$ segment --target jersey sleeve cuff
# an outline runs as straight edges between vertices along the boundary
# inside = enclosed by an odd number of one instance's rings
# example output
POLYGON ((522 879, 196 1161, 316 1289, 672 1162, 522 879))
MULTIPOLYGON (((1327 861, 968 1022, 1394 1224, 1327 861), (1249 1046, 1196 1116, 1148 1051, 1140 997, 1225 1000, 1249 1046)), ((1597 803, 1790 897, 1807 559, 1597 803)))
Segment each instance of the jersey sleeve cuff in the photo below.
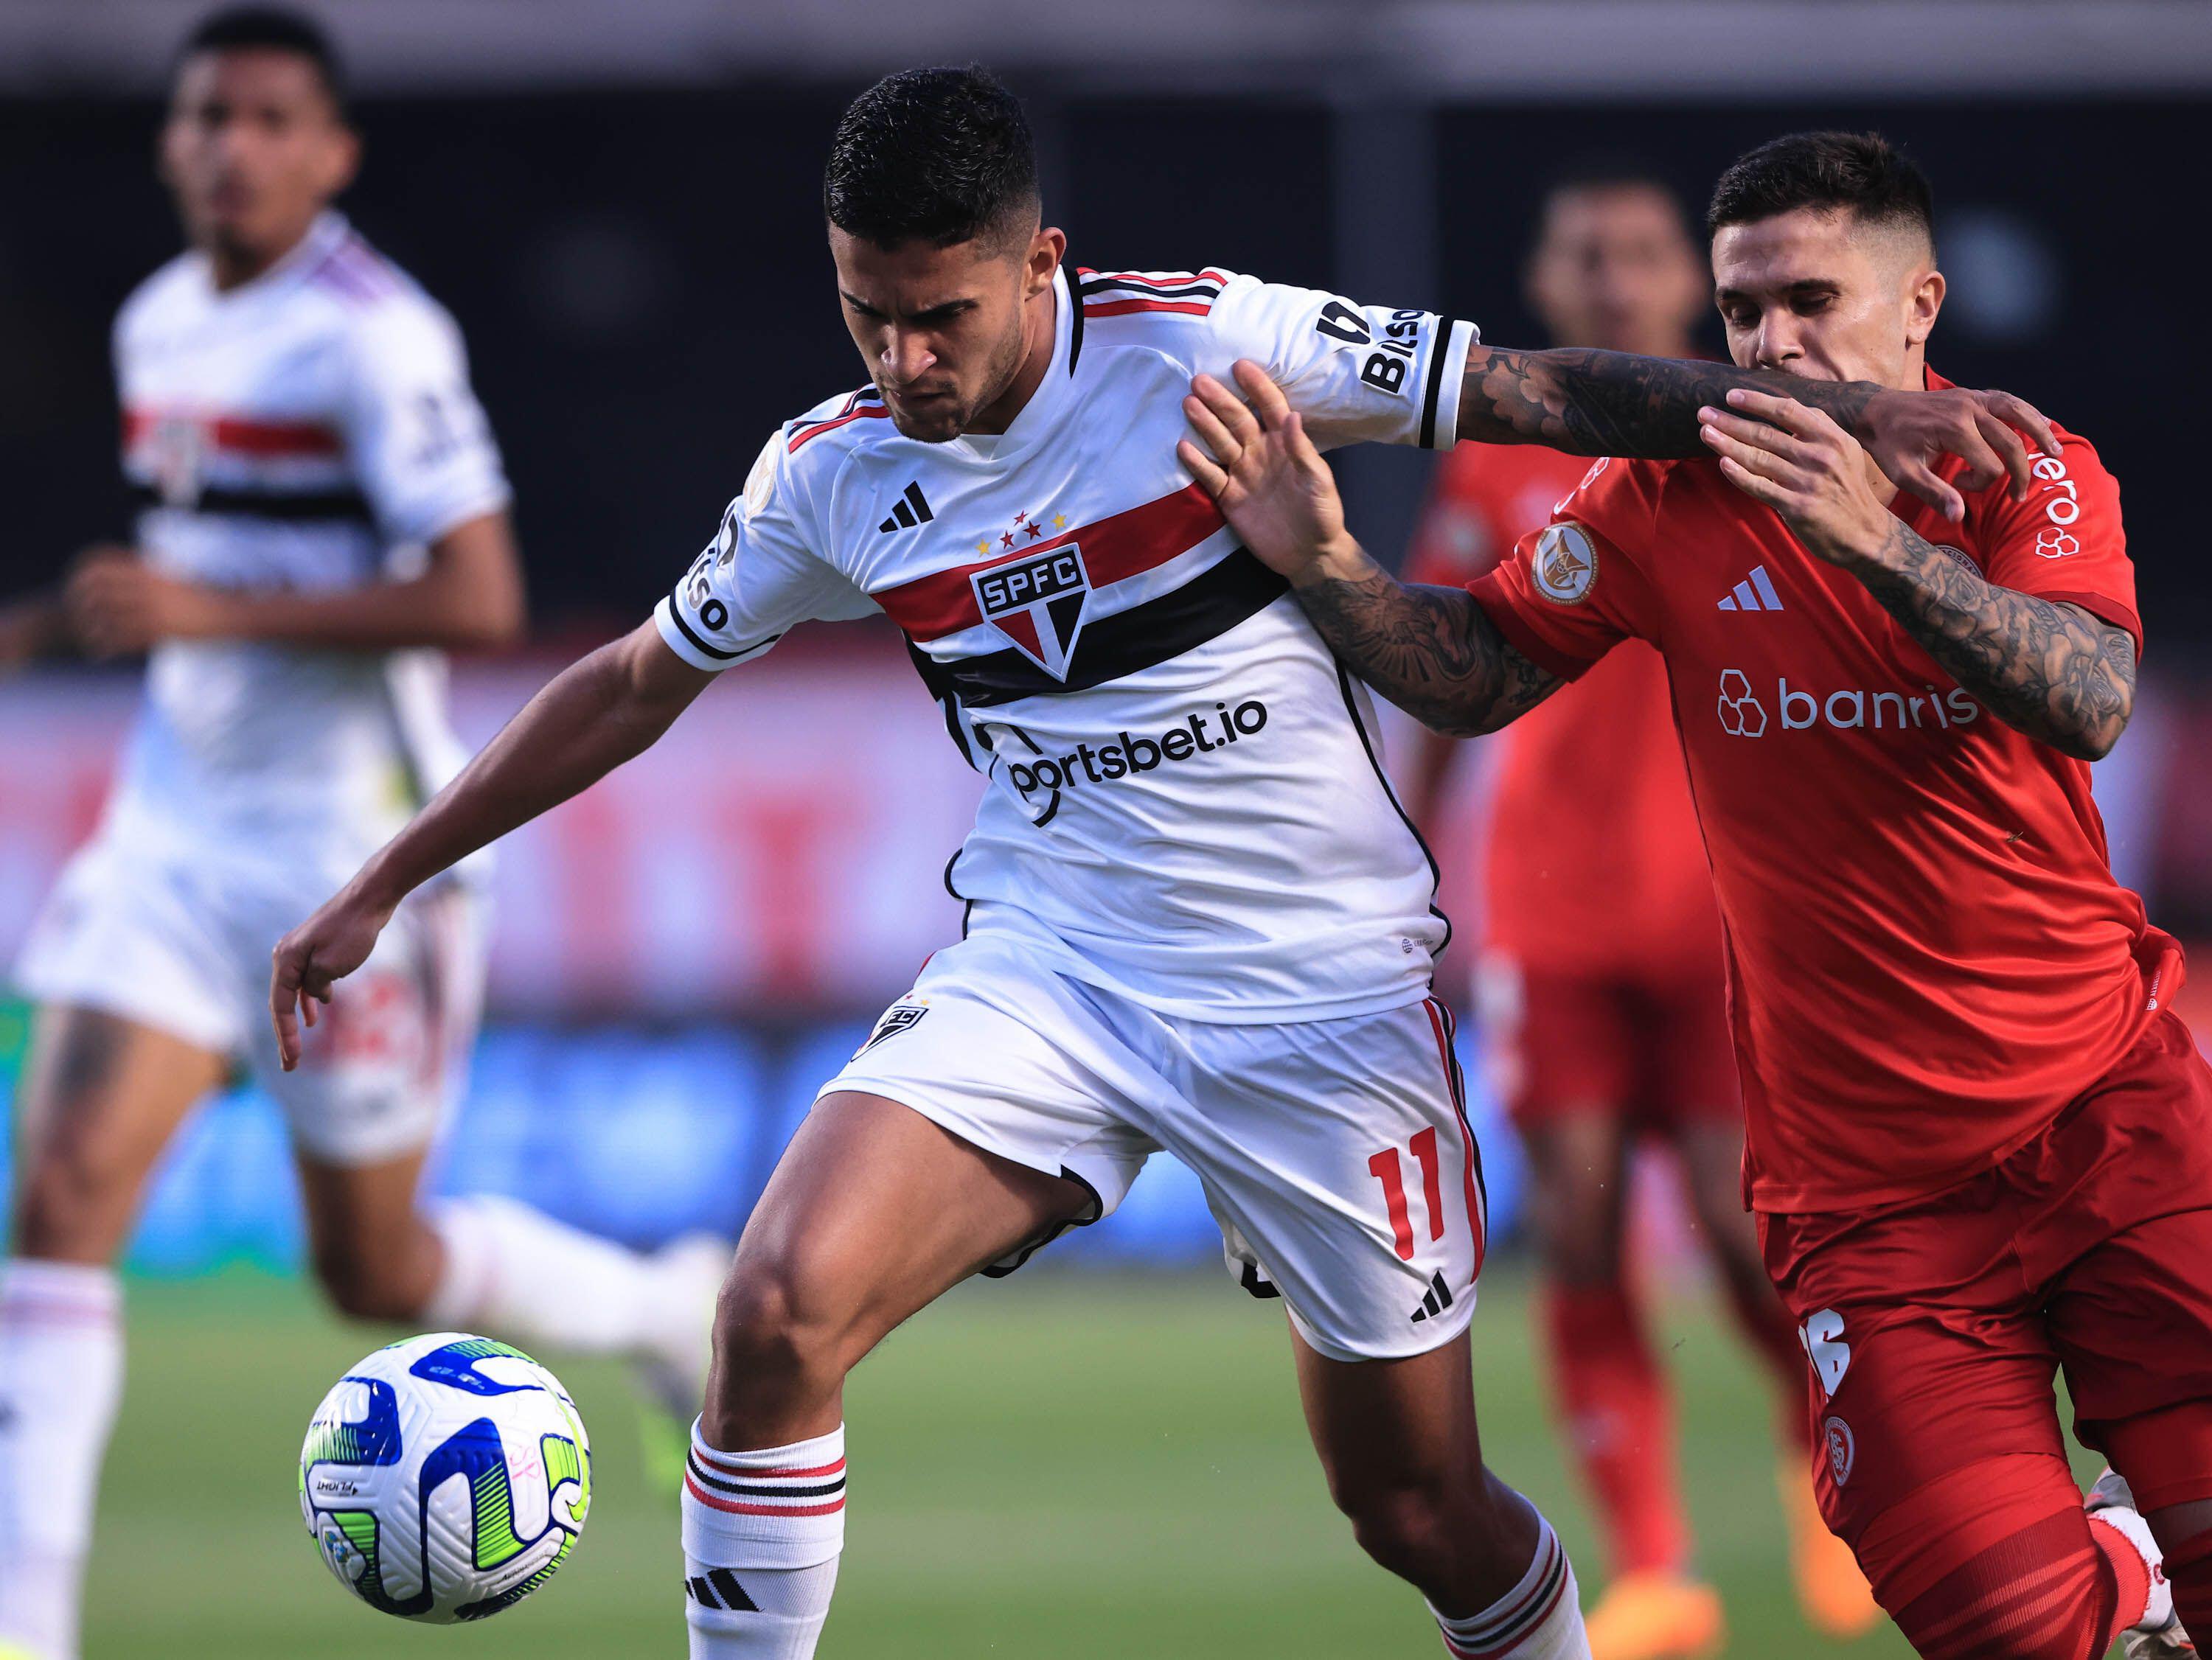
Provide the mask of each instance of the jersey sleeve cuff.
POLYGON ((2050 602, 2075 604, 2107 623, 2123 629, 2131 636, 2139 658, 2144 648, 2143 629, 2138 614, 2131 607, 2107 596, 2089 591, 2058 590, 2035 590, 2035 597, 2050 602))
POLYGON ((1460 403, 1468 358, 1480 339, 1479 329, 1469 321, 1450 321, 1441 348, 1432 355, 1418 439, 1421 447, 1448 451, 1455 445, 1460 403))
POLYGON ((665 597, 657 605, 653 616, 662 639, 677 655, 692 666, 710 673, 716 673, 766 653, 781 637, 780 633, 733 650, 719 646, 696 630, 684 616, 671 597, 665 597))
POLYGON ((430 546, 461 525, 487 515, 507 511, 512 506, 512 490, 502 482, 477 494, 459 499, 451 506, 441 503, 428 512, 419 512, 392 526, 392 533, 399 542, 430 546))
POLYGON ((1468 591, 1510 645, 1539 667, 1568 682, 1577 680, 1593 666, 1595 660, 1565 653, 1530 628, 1519 611, 1510 604, 1498 603, 1472 586, 1468 591))

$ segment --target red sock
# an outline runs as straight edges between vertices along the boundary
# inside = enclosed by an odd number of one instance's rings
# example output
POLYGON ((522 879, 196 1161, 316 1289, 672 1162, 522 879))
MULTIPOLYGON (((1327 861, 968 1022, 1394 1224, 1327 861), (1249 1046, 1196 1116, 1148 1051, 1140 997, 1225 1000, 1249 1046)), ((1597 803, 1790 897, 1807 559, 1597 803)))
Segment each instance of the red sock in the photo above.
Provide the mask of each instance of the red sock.
POLYGON ((2176 1549, 2165 1553, 2164 1571, 2173 1591, 2176 1610, 2185 1628, 2191 1633, 2212 1633, 2212 1530, 2197 1535, 2176 1549))
POLYGON ((1732 1276, 1723 1275, 1723 1280, 1739 1332, 1763 1360, 1778 1389, 1777 1436, 1787 1451, 1811 1447, 1813 1434, 1811 1404, 1805 1352, 1779 1296, 1768 1287, 1752 1287, 1738 1284, 1732 1276))
POLYGON ((2091 1529, 2079 1511, 2049 1518, 2006 1538, 1946 1577, 1896 1614, 1896 1622, 1925 1660, 1974 1660, 1994 1653, 2032 1660, 2098 1660, 2121 1629, 2112 1556, 2081 1536, 2109 1534, 2110 1529, 2091 1529))
POLYGON ((2099 1524, 2092 1516, 2090 1532, 2112 1568, 2116 1584, 2116 1631, 2127 1629, 2142 1618, 2152 1591, 2151 1567, 2134 1542, 2110 1524, 2099 1524))
POLYGON ((1572 1287, 1548 1286, 1542 1299, 1558 1416, 1587 1488, 1596 1501, 1613 1574, 1680 1570, 1688 1554, 1688 1530, 1677 1487, 1671 1402, 1634 1306, 1622 1287, 1572 1287))

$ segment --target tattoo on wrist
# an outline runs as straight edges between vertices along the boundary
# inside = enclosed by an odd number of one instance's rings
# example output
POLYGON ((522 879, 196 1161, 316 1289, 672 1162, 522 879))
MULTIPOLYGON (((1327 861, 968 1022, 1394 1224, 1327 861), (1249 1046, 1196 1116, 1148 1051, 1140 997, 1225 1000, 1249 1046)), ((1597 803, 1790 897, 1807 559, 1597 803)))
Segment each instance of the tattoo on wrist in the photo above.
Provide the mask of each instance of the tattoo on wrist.
POLYGON ((1402 585, 1371 564, 1356 578, 1322 578, 1295 590, 1309 617, 1340 659, 1385 697, 1433 730, 1468 736, 1496 730, 1542 700, 1561 683, 1504 640, 1472 597, 1462 590, 1402 585))
POLYGON ((1963 562, 1897 521, 1878 560, 1860 571, 1860 578, 1875 597, 1964 688, 2014 727, 2079 758, 2095 760, 2109 752, 2129 720, 2136 680, 2136 651, 2131 635, 2071 604, 2053 602, 1991 584, 1963 562))
POLYGON ((1571 453, 1656 458, 1682 457, 1708 453, 1698 435, 1698 409, 1706 405, 1725 407, 1726 393, 1739 387, 1779 393, 1827 412, 1848 430, 1854 429, 1870 399, 1882 389, 1868 382, 1820 382, 1766 371, 1747 371, 1721 364, 1574 348, 1536 352, 1480 348, 1468 366, 1461 396, 1457 437, 1463 440, 1540 443, 1571 453))

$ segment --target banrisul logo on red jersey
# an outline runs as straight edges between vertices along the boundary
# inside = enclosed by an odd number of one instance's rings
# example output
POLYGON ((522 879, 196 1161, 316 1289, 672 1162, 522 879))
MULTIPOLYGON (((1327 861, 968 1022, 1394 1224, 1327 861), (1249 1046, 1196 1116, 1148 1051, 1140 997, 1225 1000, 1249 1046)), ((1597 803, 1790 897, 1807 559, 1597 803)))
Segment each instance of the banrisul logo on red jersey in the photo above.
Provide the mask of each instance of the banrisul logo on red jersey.
POLYGON ((1069 542, 1023 559, 973 572, 969 581, 983 620, 1044 672, 1064 682, 1080 632, 1091 585, 1079 544, 1069 542))
POLYGON ((1716 715, 1723 731, 1741 738, 1760 738, 1773 733, 1813 730, 1941 732, 1971 724, 1984 712, 1982 706, 1960 687, 1941 689, 1930 682, 1911 690, 1848 688, 1828 689, 1793 682, 1785 676, 1755 684, 1745 671, 1730 668, 1721 672, 1716 715))

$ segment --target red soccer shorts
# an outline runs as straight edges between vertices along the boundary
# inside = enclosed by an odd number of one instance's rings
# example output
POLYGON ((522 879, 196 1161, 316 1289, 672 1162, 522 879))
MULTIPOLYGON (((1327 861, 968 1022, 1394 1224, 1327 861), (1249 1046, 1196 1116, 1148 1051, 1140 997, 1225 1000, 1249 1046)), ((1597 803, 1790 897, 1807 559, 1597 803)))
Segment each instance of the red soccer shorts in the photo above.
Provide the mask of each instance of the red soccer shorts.
POLYGON ((2212 1495, 2212 1445, 2130 1433, 2130 1420, 2212 1396, 2212 1075, 2183 1021, 2162 1013, 2118 1067, 1996 1168, 1933 1196, 1856 1213, 1761 1215, 1765 1263, 1795 1320, 1811 1362, 1816 1492, 1829 1526, 1856 1548, 1869 1523, 1929 1483, 1970 1464, 2017 1454, 2065 1455, 2051 1382, 2063 1368, 2081 1441, 2112 1456, 2146 1510, 2212 1495))
POLYGON ((1507 955, 1486 955, 1477 975, 1478 1009, 1496 1089, 1520 1126, 1595 1108, 1619 1113, 1639 1127, 1657 1130, 1700 1121, 1741 1124, 1741 1097, 1727 1012, 1725 975, 1720 962, 1667 975, 1656 971, 1595 973, 1528 967, 1507 955))

